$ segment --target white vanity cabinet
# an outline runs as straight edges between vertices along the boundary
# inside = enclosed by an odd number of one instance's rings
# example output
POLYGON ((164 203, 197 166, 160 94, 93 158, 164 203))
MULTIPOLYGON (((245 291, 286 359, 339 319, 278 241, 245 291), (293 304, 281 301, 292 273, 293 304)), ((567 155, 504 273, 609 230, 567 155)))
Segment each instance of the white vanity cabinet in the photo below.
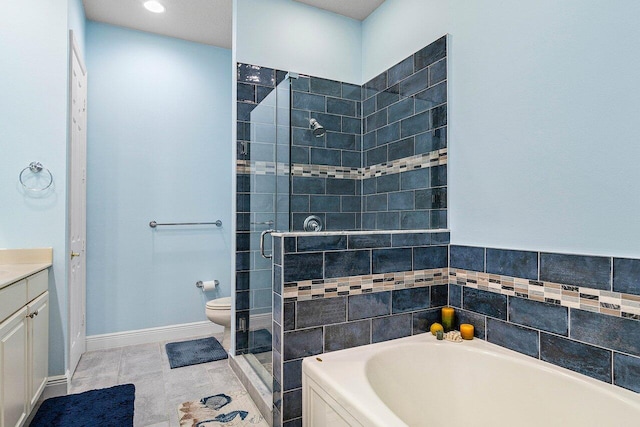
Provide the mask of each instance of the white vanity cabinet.
POLYGON ((0 427, 21 427, 37 402, 46 384, 48 371, 49 295, 48 290, 48 271, 44 270, 3 287, 0 291, 0 427))
POLYGON ((0 400, 1 404, 0 411, 0 427, 11 427, 23 425, 28 413, 27 396, 27 384, 26 380, 28 352, 27 345, 27 308, 25 306, 0 325, 0 400))
POLYGON ((49 293, 46 292, 28 304, 27 319, 28 342, 30 373, 29 402, 30 408, 34 408, 46 385, 48 376, 48 356, 49 320, 49 293))

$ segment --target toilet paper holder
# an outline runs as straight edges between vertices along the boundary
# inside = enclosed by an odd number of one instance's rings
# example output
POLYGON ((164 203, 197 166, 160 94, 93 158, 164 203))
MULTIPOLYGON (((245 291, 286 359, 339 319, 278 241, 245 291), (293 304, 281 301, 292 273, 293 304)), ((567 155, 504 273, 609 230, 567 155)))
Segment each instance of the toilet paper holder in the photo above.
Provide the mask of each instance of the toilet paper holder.
MULTIPOLYGON (((202 289, 204 292, 204 285, 203 281, 197 281, 195 285, 198 288, 202 289)), ((219 281, 217 280, 218 279, 214 280, 214 285, 217 287, 219 285, 219 281)))

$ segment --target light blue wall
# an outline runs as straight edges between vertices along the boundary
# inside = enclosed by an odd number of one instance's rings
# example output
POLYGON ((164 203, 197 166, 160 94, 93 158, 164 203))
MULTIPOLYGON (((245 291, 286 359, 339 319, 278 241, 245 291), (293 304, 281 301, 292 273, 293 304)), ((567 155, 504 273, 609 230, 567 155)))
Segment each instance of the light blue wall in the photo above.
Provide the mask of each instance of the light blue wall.
POLYGON ((238 62, 254 64, 353 83, 360 84, 361 76, 361 22, 290 0, 237 0, 237 24, 236 45, 238 62))
POLYGON ((387 0, 368 17, 362 23, 362 74, 360 83, 364 83, 445 34, 448 30, 448 1, 438 0, 387 0))
POLYGON ((220 293, 212 293, 208 298, 230 295, 231 223, 232 204, 230 191, 232 171, 231 156, 231 51, 93 22, 87 22, 87 60, 89 73, 88 124, 88 220, 87 334, 92 335, 207 320, 204 313, 205 297, 194 285, 197 280, 220 279, 220 293), (167 222, 210 221, 223 220, 224 227, 149 228, 149 221, 167 222))
POLYGON ((86 57, 85 44, 85 33, 86 21, 84 8, 82 0, 69 0, 68 20, 69 24, 69 28, 73 30, 79 48, 82 53, 83 57, 86 57))
POLYGON ((0 225, 0 247, 11 248, 53 247, 54 261, 49 285, 50 295, 50 344, 49 375, 63 374, 65 370, 67 281, 66 272, 66 193, 67 161, 67 114, 68 28, 74 28, 81 43, 83 36, 83 10, 78 8, 79 1, 53 0, 45 2, 30 0, 11 0, 4 3, 0 19, 0 55, 3 59, 0 69, 0 91, 3 100, 0 105, 0 197, 3 207, 0 225), (35 195, 24 192, 18 181, 18 173, 32 161, 39 161, 53 173, 54 183, 50 191, 35 195), (74 21, 68 20, 73 15, 74 21))
POLYGON ((560 2, 553 0, 518 2, 487 0, 472 2, 448 2, 448 11, 430 1, 389 0, 363 24, 364 67, 362 76, 374 76, 392 63, 413 53, 417 44, 422 46, 434 40, 430 31, 416 29, 425 23, 438 22, 440 14, 443 24, 437 24, 438 34, 451 33, 449 97, 450 143, 449 194, 451 243, 485 246, 636 257, 640 256, 640 222, 637 218, 640 207, 637 187, 640 182, 640 146, 637 142, 637 115, 640 110, 640 45, 634 41, 640 40, 640 4, 631 1, 603 2, 594 0, 560 2), (388 41, 376 51, 377 36, 386 29, 388 41), (411 45, 406 43, 408 36, 392 28, 410 28, 411 45))

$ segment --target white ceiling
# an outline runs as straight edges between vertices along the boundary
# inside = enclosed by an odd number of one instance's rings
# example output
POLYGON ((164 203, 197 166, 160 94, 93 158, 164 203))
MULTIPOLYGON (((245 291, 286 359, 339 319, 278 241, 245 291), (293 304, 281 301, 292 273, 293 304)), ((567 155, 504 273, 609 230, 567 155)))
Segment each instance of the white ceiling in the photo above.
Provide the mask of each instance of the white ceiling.
POLYGON ((143 0, 83 0, 87 19, 129 28, 227 48, 231 48, 232 38, 232 0, 159 0, 166 8, 166 12, 159 14, 149 12, 142 6, 143 0))
POLYGON ((295 1, 323 9, 361 21, 365 19, 385 1, 383 0, 295 0, 295 1))
MULTIPOLYGON (((142 6, 143 0, 83 0, 87 19, 133 29, 231 49, 232 39, 232 0, 159 0, 166 8, 166 12, 161 14, 151 13, 142 6)), ((379 6, 385 0, 294 0, 299 2, 359 20, 363 20, 379 6)))

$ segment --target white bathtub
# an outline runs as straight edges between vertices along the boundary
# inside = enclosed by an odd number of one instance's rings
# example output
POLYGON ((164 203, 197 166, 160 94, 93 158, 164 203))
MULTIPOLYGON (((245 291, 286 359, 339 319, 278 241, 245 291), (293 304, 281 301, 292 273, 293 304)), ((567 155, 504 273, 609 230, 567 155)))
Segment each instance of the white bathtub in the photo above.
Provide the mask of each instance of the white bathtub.
POLYGON ((445 426, 449 427, 506 426, 512 427, 587 426, 640 426, 640 395, 635 393, 520 354, 477 339, 460 343, 438 341, 430 333, 416 336, 309 357, 303 361, 303 427, 382 426, 445 426))

